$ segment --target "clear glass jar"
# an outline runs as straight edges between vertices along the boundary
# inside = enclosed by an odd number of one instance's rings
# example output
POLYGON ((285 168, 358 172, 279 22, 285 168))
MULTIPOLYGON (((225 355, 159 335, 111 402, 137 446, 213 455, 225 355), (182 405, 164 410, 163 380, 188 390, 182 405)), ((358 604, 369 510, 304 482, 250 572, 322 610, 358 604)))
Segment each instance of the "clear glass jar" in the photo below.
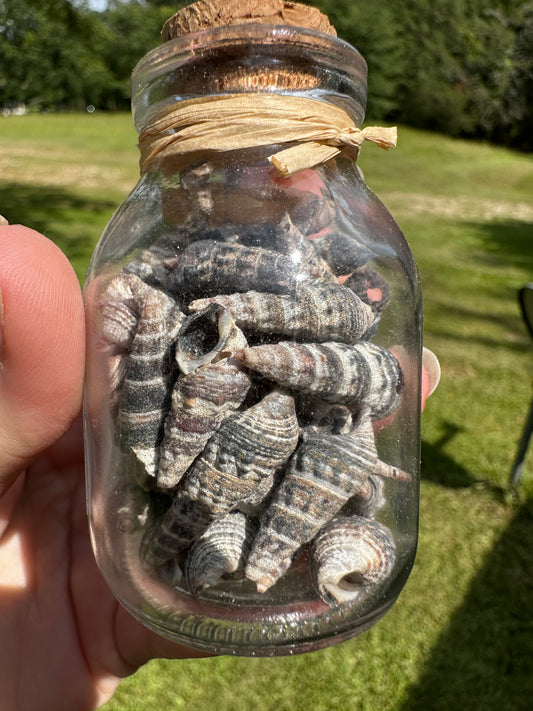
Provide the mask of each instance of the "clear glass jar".
MULTIPOLYGON (((89 518, 96 559, 116 598, 147 626, 172 639, 217 653, 275 655, 309 651, 342 641, 370 627, 392 606, 410 573, 417 545, 420 420, 421 298, 416 267, 405 238, 385 207, 366 185, 353 159, 342 156, 282 179, 266 158, 281 146, 271 146, 166 157, 153 162, 108 225, 93 255, 85 285, 88 337, 85 419, 89 518)), ((214 28, 167 42, 144 57, 133 73, 133 116, 139 133, 161 109, 187 99, 216 94, 266 92, 303 96, 342 107, 360 126, 366 101, 366 64, 357 51, 339 39, 299 27, 252 25, 214 28)))

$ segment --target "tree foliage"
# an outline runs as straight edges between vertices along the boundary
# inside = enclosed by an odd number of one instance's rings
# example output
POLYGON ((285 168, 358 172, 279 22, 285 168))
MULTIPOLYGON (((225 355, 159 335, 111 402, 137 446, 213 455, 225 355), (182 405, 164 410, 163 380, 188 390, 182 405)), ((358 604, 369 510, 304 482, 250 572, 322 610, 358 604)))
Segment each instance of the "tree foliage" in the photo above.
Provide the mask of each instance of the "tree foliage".
MULTIPOLYGON (((312 3, 328 14, 340 36, 360 50, 369 66, 368 120, 395 121, 456 135, 486 138, 530 150, 533 146, 530 131, 533 115, 533 0, 401 0, 375 0, 371 3, 357 3, 352 0, 316 0, 312 3)), ((186 2, 167 0, 108 0, 106 11, 98 13, 91 10, 87 0, 0 0, 0 108, 19 102, 44 109, 80 109, 90 104, 103 109, 127 109, 129 105, 129 78, 134 65, 150 49, 158 44, 162 22, 186 2)))

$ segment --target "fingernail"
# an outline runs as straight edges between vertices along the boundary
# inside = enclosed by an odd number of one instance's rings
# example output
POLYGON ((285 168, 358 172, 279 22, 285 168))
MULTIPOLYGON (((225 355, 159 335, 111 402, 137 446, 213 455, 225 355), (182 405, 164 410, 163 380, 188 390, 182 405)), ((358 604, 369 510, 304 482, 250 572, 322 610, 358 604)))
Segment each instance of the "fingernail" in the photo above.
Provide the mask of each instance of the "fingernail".
POLYGON ((9 223, 7 219, 1 215, 0 216, 0 226, 3 225, 8 225, 9 223))
POLYGON ((428 398, 435 390, 440 382, 441 372, 440 364, 436 356, 432 351, 425 347, 423 347, 422 361, 428 375, 429 383, 429 387, 428 398))

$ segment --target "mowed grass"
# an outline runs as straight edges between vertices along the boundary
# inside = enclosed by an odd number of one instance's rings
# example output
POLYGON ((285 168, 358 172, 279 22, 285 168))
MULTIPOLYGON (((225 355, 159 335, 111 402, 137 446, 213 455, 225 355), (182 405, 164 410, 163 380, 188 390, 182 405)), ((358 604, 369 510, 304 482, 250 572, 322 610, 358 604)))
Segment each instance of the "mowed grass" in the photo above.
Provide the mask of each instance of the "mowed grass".
MULTIPOLYGON (((405 232, 420 269, 425 305, 425 344, 438 354, 443 373, 439 389, 428 402, 423 418, 421 508, 419 550, 413 573, 393 610, 371 630, 341 645, 307 655, 278 659, 216 658, 181 661, 154 660, 123 683, 105 711, 159 710, 224 711, 239 709, 269 711, 415 711, 440 710, 518 711, 529 709, 533 692, 533 447, 526 460, 519 498, 511 499, 506 492, 507 479, 532 392, 533 350, 517 308, 516 289, 533 279, 533 158, 507 150, 400 128, 398 149, 385 154, 372 145, 364 146, 360 161, 368 183, 389 207, 405 232)), ((110 215, 137 180, 136 136, 129 115, 94 115, 12 117, 0 120, 0 214, 43 231, 66 251, 82 280, 90 254, 110 215)))

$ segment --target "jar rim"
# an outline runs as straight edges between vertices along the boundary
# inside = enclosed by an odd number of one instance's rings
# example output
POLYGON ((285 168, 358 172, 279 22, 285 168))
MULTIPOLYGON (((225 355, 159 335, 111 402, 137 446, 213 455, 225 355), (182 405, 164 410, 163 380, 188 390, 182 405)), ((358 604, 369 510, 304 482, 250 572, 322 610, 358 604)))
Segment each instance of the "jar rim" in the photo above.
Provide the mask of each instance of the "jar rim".
POLYGON ((251 23, 216 27, 205 29, 169 40, 151 50, 139 60, 132 72, 132 85, 136 85, 142 74, 142 83, 148 82, 162 73, 168 71, 169 62, 174 58, 178 59, 185 54, 194 54, 199 51, 211 50, 227 44, 245 44, 253 41, 258 45, 284 45, 293 46, 319 53, 342 67, 343 71, 355 81, 366 83, 367 73, 367 64, 360 52, 347 42, 335 36, 315 30, 289 25, 266 25, 258 23, 251 23))

